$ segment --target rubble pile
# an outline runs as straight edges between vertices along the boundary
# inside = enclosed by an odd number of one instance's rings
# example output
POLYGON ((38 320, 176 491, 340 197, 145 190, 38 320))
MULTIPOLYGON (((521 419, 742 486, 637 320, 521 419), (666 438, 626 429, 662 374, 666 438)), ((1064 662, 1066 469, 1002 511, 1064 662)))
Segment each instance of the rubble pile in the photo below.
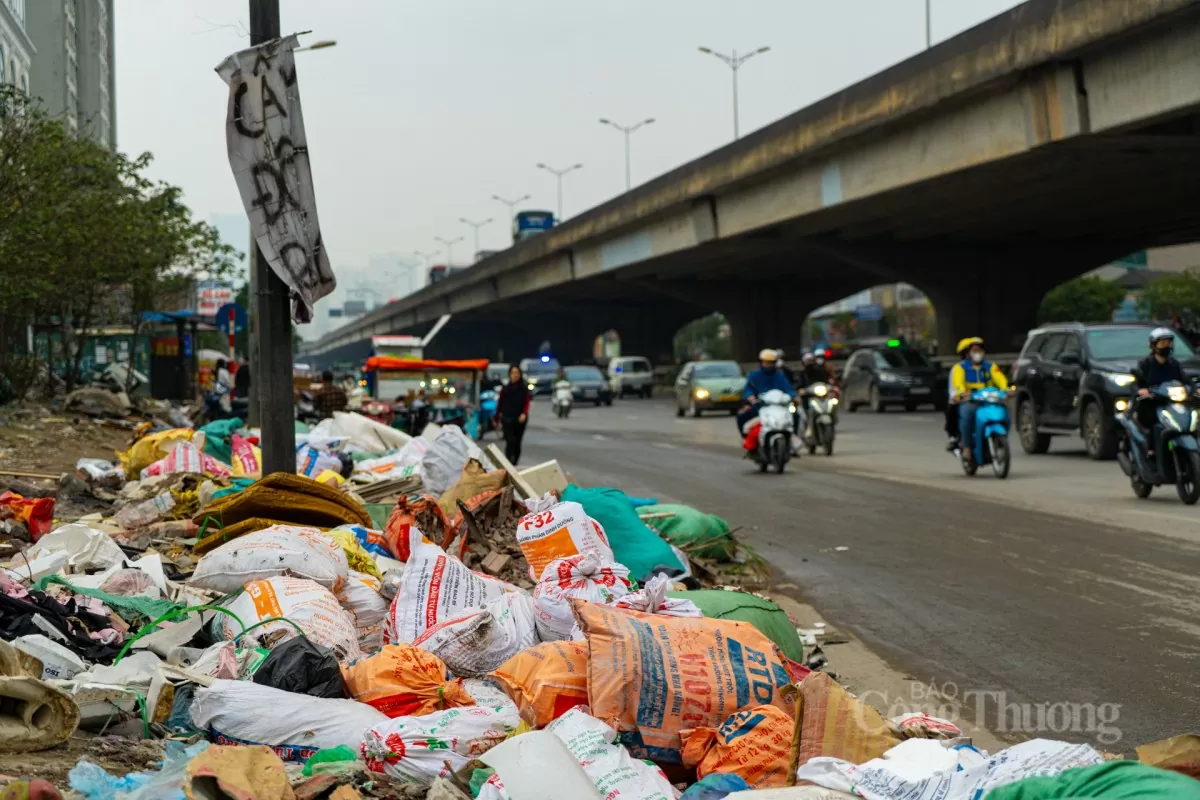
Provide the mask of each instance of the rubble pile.
POLYGON ((51 489, 10 480, 0 498, 0 524, 9 537, 0 576, 0 772, 13 796, 108 798, 436 798, 500 800, 554 797, 713 800, 721 798, 926 798, 1128 796, 1137 791, 1200 798, 1200 782, 1183 775, 1199 761, 1197 739, 1182 737, 1139 751, 1140 761, 1111 761, 1088 745, 1033 739, 991 755, 980 750, 950 721, 919 714, 887 719, 837 684, 811 630, 801 631, 773 601, 744 591, 763 567, 723 520, 690 507, 630 498, 615 489, 569 485, 556 462, 519 472, 498 454, 482 451, 457 428, 430 426, 415 439, 355 414, 341 414, 299 434, 295 474, 261 475, 257 433, 230 419, 195 430, 172 421, 146 424, 116 460, 83 459, 51 489), (82 498, 72 519, 52 504, 63 497, 82 498), (63 771, 28 758, 57 754, 71 762, 63 771))

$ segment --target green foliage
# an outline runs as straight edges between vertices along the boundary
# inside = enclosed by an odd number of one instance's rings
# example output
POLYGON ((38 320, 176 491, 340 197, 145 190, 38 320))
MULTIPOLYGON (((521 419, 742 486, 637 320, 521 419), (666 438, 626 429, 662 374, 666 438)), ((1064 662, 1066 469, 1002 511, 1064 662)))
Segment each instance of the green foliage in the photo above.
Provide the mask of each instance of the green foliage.
POLYGON ((712 359, 732 359, 732 346, 725 317, 717 311, 691 322, 681 328, 674 337, 674 350, 676 357, 683 361, 704 357, 712 359))
POLYGON ((1111 320, 1113 312, 1126 295, 1126 290, 1117 284, 1092 276, 1083 276, 1059 285, 1045 295, 1039 309, 1039 320, 1044 323, 1072 321, 1085 322, 1101 322, 1111 320))
POLYGON ((1148 284, 1143 290, 1141 300, 1144 309, 1153 319, 1170 319, 1178 315, 1187 321, 1193 321, 1200 316, 1200 272, 1191 270, 1181 273, 1164 276, 1148 284))
POLYGON ((133 158, 108 150, 46 115, 37 103, 11 86, 0 87, 0 255, 0 373, 6 372, 26 324, 51 321, 60 326, 68 360, 63 371, 69 389, 77 382, 88 328, 101 323, 124 323, 134 328, 134 339, 142 332, 142 312, 157 309, 169 298, 177 300, 200 275, 220 276, 232 270, 236 251, 221 243, 215 228, 194 220, 177 187, 151 181, 143 175, 152 158, 149 153, 133 158))

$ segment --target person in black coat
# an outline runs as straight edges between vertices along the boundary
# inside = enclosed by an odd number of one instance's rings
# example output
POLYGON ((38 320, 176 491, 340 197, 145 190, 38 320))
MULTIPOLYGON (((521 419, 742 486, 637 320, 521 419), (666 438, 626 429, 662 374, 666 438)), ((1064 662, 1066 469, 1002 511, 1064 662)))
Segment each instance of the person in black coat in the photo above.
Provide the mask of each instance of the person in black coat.
POLYGON ((514 364, 509 370, 509 382, 501 388, 497 403, 497 410, 506 444, 506 457, 514 466, 519 462, 522 441, 528 418, 532 397, 527 383, 519 366, 514 364))

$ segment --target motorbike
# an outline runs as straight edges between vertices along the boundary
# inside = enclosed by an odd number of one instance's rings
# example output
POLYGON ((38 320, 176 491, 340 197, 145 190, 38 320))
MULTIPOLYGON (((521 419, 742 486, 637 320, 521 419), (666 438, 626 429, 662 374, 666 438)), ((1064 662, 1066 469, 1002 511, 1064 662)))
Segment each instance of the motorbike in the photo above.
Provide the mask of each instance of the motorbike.
POLYGON ((1007 401, 1007 393, 994 387, 986 387, 972 392, 970 400, 977 405, 973 441, 962 443, 959 454, 964 472, 969 476, 974 475, 979 467, 990 464, 996 477, 1002 479, 1008 477, 1011 455, 1008 438, 1010 423, 1007 401))
POLYGON ((752 454, 761 472, 765 472, 772 467, 778 474, 782 474, 792 455, 791 439, 793 435, 794 407, 791 397, 786 393, 777 389, 773 389, 760 396, 761 406, 757 415, 758 433, 758 445, 752 454))
POLYGON ((498 403, 498 393, 494 390, 485 390, 480 395, 480 405, 478 417, 479 425, 479 438, 481 442, 487 432, 495 429, 498 421, 497 413, 498 403))
POLYGON ((806 419, 802 435, 802 439, 810 454, 814 454, 818 448, 822 448, 827 456, 831 456, 834 448, 836 421, 836 409, 839 401, 831 387, 824 383, 817 383, 808 387, 802 400, 806 409, 806 419))
POLYGON ((553 389, 552 408, 559 418, 564 419, 569 416, 573 402, 572 384, 566 380, 560 380, 554 384, 553 389))
POLYGON ((1200 404, 1184 385, 1175 380, 1152 388, 1149 397, 1137 398, 1132 402, 1118 399, 1116 419, 1122 433, 1118 443, 1117 460, 1122 470, 1130 479, 1135 496, 1143 499, 1149 496, 1154 487, 1174 483, 1183 504, 1194 505, 1200 498, 1200 445, 1197 441, 1197 431, 1200 426, 1200 404), (1154 403, 1156 424, 1153 432, 1146 432, 1138 422, 1136 410, 1139 403, 1154 403), (1150 436, 1154 437, 1152 458, 1147 452, 1151 449, 1150 436))

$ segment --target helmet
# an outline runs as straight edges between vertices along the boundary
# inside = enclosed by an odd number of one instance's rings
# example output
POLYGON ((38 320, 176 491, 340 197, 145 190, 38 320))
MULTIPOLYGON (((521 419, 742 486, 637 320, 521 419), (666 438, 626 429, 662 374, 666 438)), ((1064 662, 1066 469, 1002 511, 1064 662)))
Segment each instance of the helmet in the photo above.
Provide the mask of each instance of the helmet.
POLYGON ((767 348, 760 351, 758 358, 760 362, 775 362, 779 359, 774 349, 767 348))
POLYGON ((1165 340, 1173 341, 1175 337, 1175 333, 1171 329, 1164 327, 1157 327, 1150 332, 1149 341, 1150 346, 1153 347, 1158 341, 1165 340))
POLYGON ((984 343, 983 339, 979 337, 968 337, 959 341, 956 350, 957 354, 961 355, 973 345, 978 345, 982 347, 984 343))
POLYGON ((805 364, 811 364, 815 361, 814 355, 810 352, 805 352, 802 356, 802 362, 805 364))

